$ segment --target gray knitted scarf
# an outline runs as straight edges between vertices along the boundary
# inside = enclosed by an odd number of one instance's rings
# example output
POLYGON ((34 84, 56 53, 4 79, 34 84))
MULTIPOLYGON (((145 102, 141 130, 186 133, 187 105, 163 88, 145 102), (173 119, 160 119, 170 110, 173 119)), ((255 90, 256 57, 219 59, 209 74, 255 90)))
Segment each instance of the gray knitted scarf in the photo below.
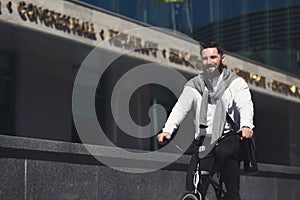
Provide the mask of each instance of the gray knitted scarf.
POLYGON ((211 143, 215 142, 218 138, 222 135, 226 119, 226 108, 225 108, 221 98, 224 92, 234 79, 236 79, 238 76, 234 73, 225 69, 223 71, 223 77, 216 90, 217 91, 213 91, 213 89, 209 81, 204 77, 203 73, 202 73, 188 81, 185 86, 193 87, 194 88, 198 90, 202 96, 202 98, 200 110, 200 127, 205 129, 208 125, 207 124, 207 118, 208 100, 209 98, 213 99, 216 103, 216 108, 214 117, 212 125, 212 138, 211 143), (206 85, 208 89, 205 88, 206 85))

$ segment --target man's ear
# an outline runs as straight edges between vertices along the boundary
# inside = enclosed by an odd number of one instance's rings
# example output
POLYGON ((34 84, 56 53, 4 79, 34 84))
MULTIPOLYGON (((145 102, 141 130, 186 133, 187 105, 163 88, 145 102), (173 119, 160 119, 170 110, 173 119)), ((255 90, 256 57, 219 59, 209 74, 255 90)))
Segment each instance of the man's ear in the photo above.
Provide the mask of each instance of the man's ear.
POLYGON ((222 55, 221 60, 222 58, 222 62, 224 65, 225 61, 225 55, 222 55))

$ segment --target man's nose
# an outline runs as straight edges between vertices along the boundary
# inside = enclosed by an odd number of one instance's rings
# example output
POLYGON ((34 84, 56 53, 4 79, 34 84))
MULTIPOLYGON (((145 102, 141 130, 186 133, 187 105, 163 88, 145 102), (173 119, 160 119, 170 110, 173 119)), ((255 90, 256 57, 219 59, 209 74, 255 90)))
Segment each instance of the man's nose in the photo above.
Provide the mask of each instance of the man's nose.
POLYGON ((207 59, 207 63, 210 64, 212 64, 213 63, 211 58, 209 56, 207 59))

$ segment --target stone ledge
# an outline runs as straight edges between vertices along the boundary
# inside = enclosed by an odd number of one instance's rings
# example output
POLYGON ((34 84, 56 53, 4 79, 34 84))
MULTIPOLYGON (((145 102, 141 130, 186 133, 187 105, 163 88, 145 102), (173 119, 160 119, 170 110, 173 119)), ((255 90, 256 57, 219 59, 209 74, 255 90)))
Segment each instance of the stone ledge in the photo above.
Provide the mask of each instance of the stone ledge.
MULTIPOLYGON (((176 160, 173 164, 182 166, 186 165, 189 161, 190 156, 164 152, 154 155, 149 151, 145 151, 133 149, 121 149, 115 147, 83 144, 60 141, 14 136, 0 135, 0 147, 2 150, 2 157, 12 157, 27 158, 68 162, 83 163, 87 162, 90 164, 102 164, 94 158, 101 158, 113 160, 123 160, 127 162, 116 162, 120 164, 128 162, 151 163, 163 164, 168 167, 170 158, 176 160), (127 156, 126 151, 134 153, 127 156), (92 152, 93 156, 89 153, 92 152)), ((145 167, 145 164, 141 165, 145 167)), ((127 166, 120 166, 123 167, 127 166)))
MULTIPOLYGON (((30 154, 34 154, 43 153, 40 156, 54 154, 52 155, 64 155, 64 159, 67 155, 71 155, 85 157, 87 158, 92 156, 83 144, 67 142, 33 138, 20 137, 16 136, 0 135, 0 148, 16 152, 28 152, 30 154)), ((160 153, 160 159, 157 159, 152 156, 145 156, 148 151, 136 150, 128 149, 128 151, 133 151, 141 154, 140 157, 138 153, 136 157, 125 157, 114 147, 104 146, 90 145, 86 145, 94 151, 95 155, 115 159, 121 159, 133 161, 136 160, 141 160, 147 162, 164 162, 164 158, 171 156, 178 156, 177 154, 169 153, 160 153)), ((263 163, 259 163, 259 173, 254 176, 260 176, 266 174, 269 176, 276 176, 280 174, 284 176, 286 175, 291 177, 300 178, 300 167, 280 165, 271 164, 263 163)), ((189 162, 190 155, 183 155, 171 165, 176 165, 187 166, 189 162)), ((83 163, 87 160, 82 160, 83 163)), ((40 157, 37 154, 37 158, 40 157)), ((182 169, 183 167, 178 167, 182 169)))

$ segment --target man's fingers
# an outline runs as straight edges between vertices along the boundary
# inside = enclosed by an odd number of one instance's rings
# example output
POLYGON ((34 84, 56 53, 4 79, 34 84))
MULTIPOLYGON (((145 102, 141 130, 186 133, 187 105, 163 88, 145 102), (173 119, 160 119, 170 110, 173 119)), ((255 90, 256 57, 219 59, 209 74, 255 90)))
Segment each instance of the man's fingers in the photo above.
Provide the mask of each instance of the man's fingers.
POLYGON ((246 138, 251 138, 253 135, 253 130, 249 128, 242 128, 238 131, 241 132, 241 139, 246 138))
POLYGON ((162 144, 163 142, 163 137, 160 133, 157 137, 159 143, 162 144))
POLYGON ((157 139, 160 144, 164 144, 166 142, 166 138, 167 140, 171 139, 171 135, 169 133, 163 132, 165 133, 160 133, 157 137, 157 139))
POLYGON ((250 128, 250 130, 243 131, 242 137, 243 136, 245 138, 251 138, 253 134, 253 132, 250 128))
POLYGON ((158 134, 158 142, 161 144, 165 143, 164 142, 164 135, 160 134, 159 136, 158 134))

